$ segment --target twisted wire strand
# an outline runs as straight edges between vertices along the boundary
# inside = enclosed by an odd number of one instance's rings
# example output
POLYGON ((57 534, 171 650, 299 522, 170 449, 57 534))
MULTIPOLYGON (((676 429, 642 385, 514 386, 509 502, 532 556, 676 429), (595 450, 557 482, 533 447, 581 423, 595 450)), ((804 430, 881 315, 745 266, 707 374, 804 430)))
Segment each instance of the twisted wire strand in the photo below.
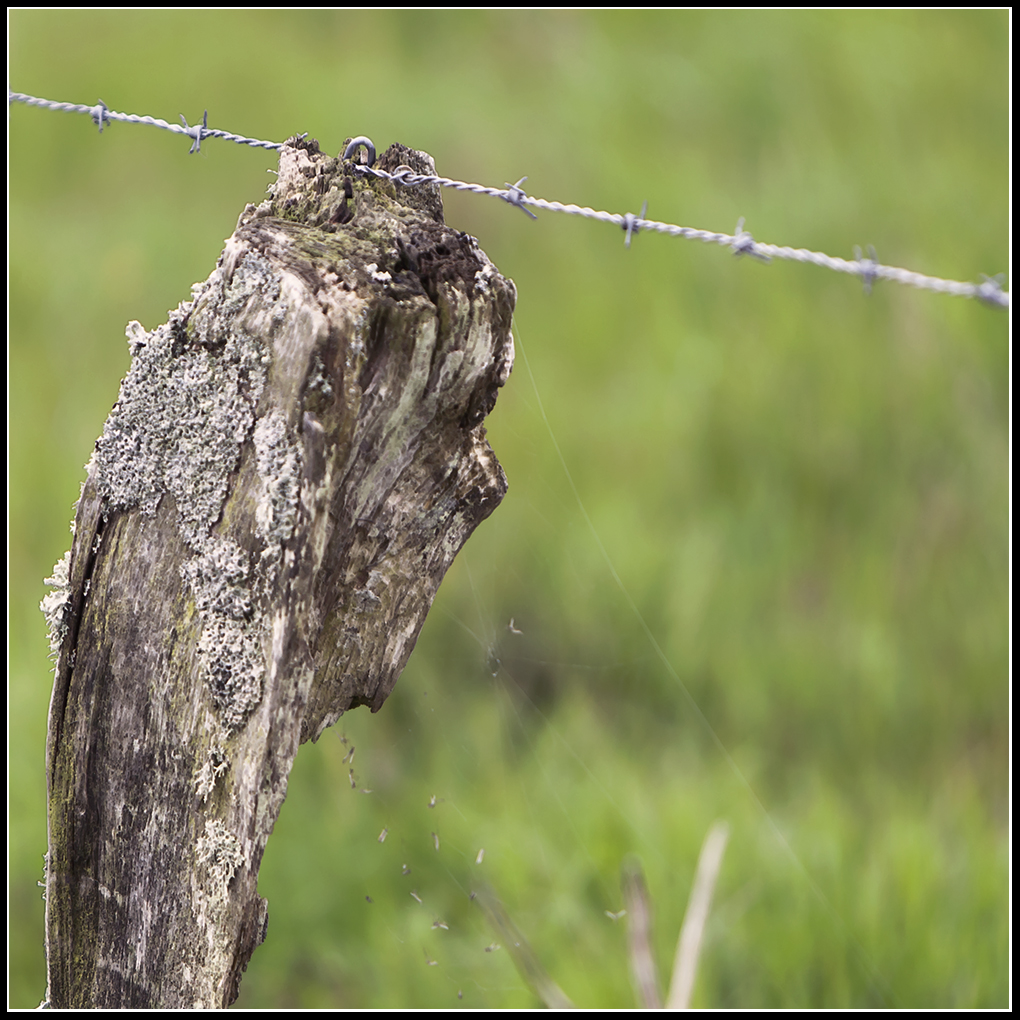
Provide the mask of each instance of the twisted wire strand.
POLYGON ((263 149, 276 151, 282 148, 282 144, 251 138, 218 129, 207 128, 204 117, 202 125, 188 125, 182 116, 183 125, 170 124, 164 120, 143 115, 128 114, 110 110, 101 100, 94 106, 57 102, 9 91, 9 102, 17 102, 55 111, 88 114, 102 133, 105 122, 116 121, 147 125, 193 138, 192 152, 198 152, 201 141, 207 138, 216 138, 263 149))
MULTIPOLYGON (((520 209, 534 219, 532 208, 578 216, 611 224, 625 230, 628 247, 633 236, 642 231, 655 232, 730 248, 735 255, 748 255, 765 262, 777 259, 806 263, 861 278, 867 293, 876 280, 886 280, 934 292, 977 299, 994 307, 1010 308, 1010 294, 1002 288, 1002 276, 984 277, 979 284, 949 280, 881 264, 872 252, 863 258, 858 250, 856 260, 848 260, 809 250, 758 242, 744 228, 744 219, 739 220, 734 234, 719 233, 646 219, 631 213, 620 214, 528 196, 521 187, 526 178, 500 189, 439 176, 418 174, 405 165, 390 172, 356 162, 355 168, 360 174, 388 180, 406 187, 430 184, 498 198, 520 209)), ((118 121, 151 126, 192 138, 191 153, 199 151, 202 139, 215 138, 272 151, 282 150, 284 144, 261 140, 207 127, 207 114, 200 125, 189 125, 182 115, 182 125, 175 125, 158 118, 112 111, 101 101, 94 106, 55 102, 9 91, 9 103, 16 102, 51 110, 88 114, 101 131, 107 122, 118 121)))
POLYGON ((917 288, 956 296, 976 298, 990 305, 1006 308, 1010 307, 1010 294, 1004 291, 998 278, 984 277, 981 284, 948 280, 882 264, 872 257, 858 258, 852 261, 805 249, 759 242, 743 229, 743 220, 739 220, 735 234, 721 233, 640 218, 632 214, 620 214, 528 196, 519 188, 524 179, 503 189, 468 183, 434 175, 416 174, 403 167, 392 173, 373 167, 355 165, 359 173, 391 180, 405 186, 432 184, 499 198, 526 211, 528 207, 579 216, 611 224, 635 234, 641 231, 650 231, 731 248, 735 255, 748 255, 767 262, 774 258, 811 264, 861 278, 868 288, 874 280, 888 280, 917 288))

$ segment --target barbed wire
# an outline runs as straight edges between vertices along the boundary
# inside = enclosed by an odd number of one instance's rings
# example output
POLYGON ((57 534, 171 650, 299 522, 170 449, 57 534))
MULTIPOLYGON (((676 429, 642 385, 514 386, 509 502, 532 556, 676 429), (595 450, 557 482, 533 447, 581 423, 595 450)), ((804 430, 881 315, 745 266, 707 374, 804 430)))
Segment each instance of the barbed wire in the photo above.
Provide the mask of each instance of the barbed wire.
MULTIPOLYGON (((388 180, 405 187, 431 184, 498 198, 520 209, 534 219, 531 208, 580 216, 615 225, 625 232, 625 245, 629 247, 633 237, 642 231, 655 232, 730 248, 735 255, 748 255, 764 262, 779 259, 811 264, 861 278, 867 294, 876 280, 886 280, 934 292, 977 299, 991 306, 1010 308, 1010 294, 1003 290, 1003 274, 992 277, 982 275, 982 283, 960 282, 918 273, 880 263, 872 247, 865 257, 857 247, 854 260, 849 260, 802 248, 793 248, 756 241, 744 227, 744 218, 739 218, 733 235, 645 219, 646 202, 640 215, 614 213, 529 196, 521 187, 527 176, 500 189, 430 174, 418 174, 405 165, 390 173, 375 167, 375 147, 367 137, 360 136, 348 144, 343 155, 345 159, 352 158, 360 147, 367 148, 368 162, 354 164, 359 174, 388 180)), ((281 150, 285 144, 255 139, 208 127, 206 110, 201 124, 191 125, 181 116, 182 125, 171 124, 161 119, 111 111, 101 99, 95 106, 57 102, 9 91, 9 103, 17 102, 45 109, 89 115, 101 133, 106 124, 116 121, 152 126, 191 138, 190 154, 198 152, 203 139, 214 138, 273 151, 281 150)))
POLYGON ((281 150, 284 144, 250 138, 221 130, 208 128, 206 110, 201 125, 188 125, 185 117, 181 116, 182 125, 171 124, 161 119, 148 116, 122 113, 110 110, 101 99, 95 106, 57 102, 9 91, 9 102, 17 102, 56 111, 87 114, 98 127, 101 134, 107 123, 115 121, 146 125, 190 137, 193 141, 190 153, 199 152, 202 139, 216 138, 267 150, 281 150))

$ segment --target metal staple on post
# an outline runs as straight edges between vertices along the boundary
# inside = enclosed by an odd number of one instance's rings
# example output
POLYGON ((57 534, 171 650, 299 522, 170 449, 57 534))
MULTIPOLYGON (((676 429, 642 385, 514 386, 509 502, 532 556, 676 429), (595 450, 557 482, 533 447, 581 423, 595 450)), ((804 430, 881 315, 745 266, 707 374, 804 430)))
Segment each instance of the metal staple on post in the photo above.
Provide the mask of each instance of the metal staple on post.
POLYGON ((364 136, 360 136, 351 140, 346 147, 343 154, 343 159, 348 160, 352 158, 359 148, 364 147, 367 153, 367 162, 359 165, 369 167, 373 166, 376 160, 376 150, 374 145, 371 140, 364 136))
MULTIPOLYGON (((859 248, 855 248, 855 260, 848 260, 805 249, 774 245, 757 241, 744 228, 744 218, 739 219, 735 233, 731 235, 645 219, 647 201, 640 216, 613 213, 528 196, 520 187, 528 177, 523 177, 514 185, 499 189, 434 175, 418 174, 404 165, 389 173, 374 166, 376 149, 369 138, 361 135, 350 142, 342 157, 349 160, 362 145, 368 150, 369 163, 354 163, 356 173, 388 180, 403 187, 431 184, 498 198, 524 211, 533 219, 537 218, 531 208, 580 216, 615 225, 626 232, 626 247, 639 231, 653 232, 728 247, 737 255, 747 254, 762 262, 778 259, 805 263, 861 278, 866 293, 870 293, 873 282, 886 280, 938 293, 978 299, 989 306, 1010 308, 1010 293, 1003 290, 1003 276, 983 276, 980 284, 948 280, 878 263, 873 247, 869 247, 869 257, 863 257, 859 248)), ((189 126, 182 115, 183 127, 160 119, 111 111, 101 100, 94 106, 56 102, 9 91, 9 103, 17 102, 45 109, 88 114, 102 133, 104 125, 114 121, 148 125, 192 138, 191 153, 198 153, 202 139, 215 138, 273 151, 282 149, 284 144, 255 139, 207 127, 207 111, 201 125, 189 126)))

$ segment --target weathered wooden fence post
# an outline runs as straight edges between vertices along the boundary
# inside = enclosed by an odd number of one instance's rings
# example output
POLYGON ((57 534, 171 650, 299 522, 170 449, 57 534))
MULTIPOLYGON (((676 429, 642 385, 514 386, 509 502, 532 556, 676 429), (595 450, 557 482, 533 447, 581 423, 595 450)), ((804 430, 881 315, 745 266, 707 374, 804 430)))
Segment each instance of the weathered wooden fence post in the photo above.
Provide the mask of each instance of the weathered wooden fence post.
MULTIPOLYGON (((441 579, 472 530, 499 504, 507 484, 481 425, 512 367, 511 317, 516 293, 469 237, 445 226, 438 186, 409 189, 356 175, 351 164, 320 152, 316 143, 292 139, 283 150, 271 200, 246 208, 212 275, 156 330, 128 326, 132 364, 88 468, 75 519, 73 547, 54 572, 55 591, 44 600, 57 662, 47 745, 49 842, 46 883, 48 998, 53 1007, 222 1007, 235 1000, 242 971, 266 932, 267 906, 256 890, 260 860, 283 800, 296 749, 357 705, 379 709, 406 663, 441 579)), ((379 160, 382 169, 435 173, 429 156, 395 145, 379 160)))

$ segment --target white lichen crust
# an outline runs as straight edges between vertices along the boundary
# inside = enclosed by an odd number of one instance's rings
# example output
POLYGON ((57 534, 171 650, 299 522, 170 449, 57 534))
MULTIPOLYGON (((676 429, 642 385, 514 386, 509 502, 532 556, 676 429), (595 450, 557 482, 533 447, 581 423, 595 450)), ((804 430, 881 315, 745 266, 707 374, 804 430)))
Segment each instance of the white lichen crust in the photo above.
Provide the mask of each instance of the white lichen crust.
POLYGON ((298 514, 302 468, 300 448, 288 432, 286 419, 280 411, 275 409, 259 421, 255 429, 254 440, 258 472, 263 482, 263 490, 257 512, 257 523, 272 552, 292 536, 298 514))
POLYGON ((182 532, 189 544, 198 547, 220 515, 232 471, 237 467, 241 444, 250 435, 269 357, 263 342, 230 324, 246 301, 259 294, 264 300, 264 288, 271 269, 261 256, 249 252, 240 262, 228 284, 217 271, 192 301, 183 303, 171 313, 167 323, 148 333, 135 321, 126 328, 133 360, 92 458, 99 487, 111 510, 139 509, 151 517, 167 492, 175 501, 182 532), (219 299, 216 314, 211 313, 212 299, 219 299))
POLYGON ((224 887, 228 885, 237 870, 244 862, 244 856, 239 841, 218 818, 207 821, 203 835, 199 839, 196 846, 197 861, 204 866, 213 882, 224 887))
POLYGON ((67 633, 68 621, 71 605, 70 601, 69 570, 71 553, 69 549, 54 566, 52 575, 43 582, 53 589, 40 601, 40 608, 46 617, 51 655, 56 656, 59 652, 67 633))
POLYGON ((133 360, 90 464, 108 512, 137 510, 152 518, 165 496, 173 497, 180 534, 195 556, 180 568, 191 588, 201 623, 198 653, 203 662, 208 689, 228 732, 241 725, 261 698, 265 668, 259 621, 253 618, 247 564, 243 553, 214 535, 245 442, 251 438, 272 355, 263 338, 257 338, 245 327, 247 306, 269 307, 273 319, 279 292, 278 275, 265 257, 249 251, 239 258, 230 276, 219 267, 206 282, 193 288, 193 299, 172 312, 167 323, 148 333, 135 321, 126 328, 133 360))
POLYGON ((227 730, 231 731, 240 726, 261 699, 265 669, 258 623, 253 617, 253 607, 248 582, 250 573, 246 553, 234 542, 211 534, 201 545, 201 552, 183 564, 181 569, 193 595, 201 624, 198 650, 207 684, 227 730))

